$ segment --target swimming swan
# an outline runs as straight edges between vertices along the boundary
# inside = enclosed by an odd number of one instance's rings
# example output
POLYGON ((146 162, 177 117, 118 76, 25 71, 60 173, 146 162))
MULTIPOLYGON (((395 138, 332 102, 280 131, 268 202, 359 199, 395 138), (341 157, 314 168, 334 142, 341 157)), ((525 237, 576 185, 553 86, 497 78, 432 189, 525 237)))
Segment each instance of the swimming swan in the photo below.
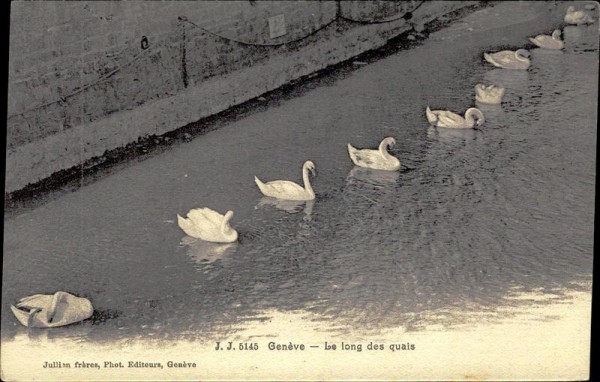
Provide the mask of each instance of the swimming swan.
POLYGON ((536 45, 541 48, 559 50, 564 48, 564 42, 560 39, 561 31, 557 29, 558 30, 554 30, 551 36, 543 35, 539 35, 533 38, 530 37, 529 40, 536 45))
POLYGON ((92 316, 93 312, 93 307, 90 301, 85 298, 75 296, 66 292, 58 291, 52 295, 37 294, 20 299, 16 306, 11 305, 11 310, 19 322, 26 327, 47 328, 63 326, 82 321, 92 316))
POLYGON ((379 146, 378 150, 366 149, 356 149, 350 144, 347 145, 349 154, 352 161, 355 165, 362 167, 380 170, 394 171, 400 169, 400 161, 395 157, 389 154, 387 150, 389 146, 395 145, 395 139, 391 137, 387 137, 382 140, 379 146))
POLYGON ((594 19, 583 11, 575 11, 575 8, 573 6, 569 6, 566 14, 564 18, 565 23, 577 25, 582 24, 589 24, 594 23, 594 19))
POLYGON ((426 115, 429 123, 438 127, 451 128, 473 128, 475 124, 474 115, 477 119, 476 125, 480 125, 483 124, 485 120, 482 112, 476 108, 470 108, 465 112, 465 116, 464 118, 457 114, 449 111, 437 110, 432 111, 428 106, 426 109, 426 115))
POLYGON ((279 199, 290 200, 311 200, 315 199, 315 194, 310 183, 308 173, 309 169, 312 172, 313 176, 316 175, 315 170, 315 164, 311 161, 306 161, 303 166, 302 170, 303 176, 304 188, 293 182, 280 180, 264 183, 255 176, 255 182, 262 193, 266 196, 274 197, 279 199))
POLYGON ((229 222, 233 215, 233 211, 228 211, 224 216, 208 208, 191 209, 187 215, 187 219, 177 215, 179 227, 189 236, 206 241, 218 243, 228 243, 235 242, 238 237, 237 231, 230 226, 229 222))
POLYGON ((506 50, 493 53, 484 53, 485 60, 497 67, 506 69, 521 70, 526 70, 530 65, 530 61, 528 58, 530 55, 528 51, 524 49, 519 49, 515 51, 506 50))
POLYGON ((486 86, 482 84, 477 84, 475 87, 476 98, 476 102, 487 104, 500 104, 505 91, 504 87, 500 87, 493 85, 486 86))

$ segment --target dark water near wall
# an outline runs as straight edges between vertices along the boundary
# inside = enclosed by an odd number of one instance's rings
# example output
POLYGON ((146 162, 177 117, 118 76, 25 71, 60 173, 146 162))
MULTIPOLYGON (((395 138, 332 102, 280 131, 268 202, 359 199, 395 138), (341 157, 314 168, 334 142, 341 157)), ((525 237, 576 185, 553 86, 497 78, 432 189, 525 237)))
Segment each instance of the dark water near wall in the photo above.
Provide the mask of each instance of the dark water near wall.
MULTIPOLYGON (((268 309, 309 311, 327 321, 375 332, 400 325, 416 331, 433 322, 430 314, 458 307, 464 312, 495 311, 513 291, 540 291, 557 295, 591 279, 594 207, 598 73, 598 29, 594 27, 565 27, 566 50, 562 52, 532 51, 532 67, 523 73, 494 69, 480 59, 483 50, 499 46, 497 35, 503 35, 502 44, 523 44, 527 31, 506 27, 468 38, 451 29, 434 34, 424 45, 380 60, 298 97, 233 123, 161 155, 130 166, 117 173, 42 206, 5 220, 2 323, 4 339, 20 331, 8 308, 11 302, 25 295, 63 290, 89 297, 102 317, 85 324, 51 331, 54 336, 76 336, 95 341, 137 337, 210 339, 227 336, 228 328, 268 309), (482 81, 507 87, 502 106, 481 106, 487 121, 479 130, 458 131, 429 128, 424 115, 426 105, 462 112, 474 103, 473 86, 482 81), (219 211, 234 210, 233 226, 241 233, 239 243, 222 246, 190 241, 176 225, 176 215, 204 205, 219 211), (271 203, 261 197, 252 179, 256 175, 264 180, 285 179, 299 181, 303 161, 314 160, 319 175, 313 180, 318 200, 309 204, 271 203), (353 168, 344 146, 349 142, 358 147, 376 147, 385 136, 394 136, 398 144, 393 152, 404 166, 398 174, 353 168)), ((449 315, 437 315, 440 324, 452 326, 458 318, 449 315)))

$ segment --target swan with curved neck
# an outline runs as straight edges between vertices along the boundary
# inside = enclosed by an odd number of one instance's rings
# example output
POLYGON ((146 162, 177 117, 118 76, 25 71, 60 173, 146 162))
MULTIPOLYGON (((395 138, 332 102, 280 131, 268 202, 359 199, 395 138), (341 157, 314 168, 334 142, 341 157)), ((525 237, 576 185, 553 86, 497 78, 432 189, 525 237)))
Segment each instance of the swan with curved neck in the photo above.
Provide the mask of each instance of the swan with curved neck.
POLYGON ((189 211, 186 219, 177 214, 178 220, 178 225, 188 236, 211 242, 220 243, 230 243, 236 241, 238 237, 237 231, 231 227, 229 223, 233 215, 233 211, 227 211, 224 216, 208 208, 200 208, 198 209, 193 209, 189 211))
POLYGON ((502 100, 505 90, 504 88, 493 85, 486 86, 482 84, 477 84, 475 87, 476 98, 476 102, 487 104, 500 104, 502 100))
POLYGON ((468 108, 464 117, 452 112, 443 110, 431 110, 428 106, 426 109, 426 115, 430 124, 438 127, 451 128, 472 128, 476 125, 479 126, 485 122, 483 113, 478 108, 468 108))
POLYGON ((493 65, 500 68, 516 70, 526 70, 530 65, 530 61, 528 57, 530 56, 528 51, 524 49, 519 49, 515 51, 506 50, 493 53, 484 53, 484 59, 493 65))
POLYGON ((566 14, 564 18, 565 23, 570 24, 576 25, 583 24, 589 24, 594 23, 594 19, 584 11, 575 11, 575 8, 573 6, 569 6, 566 14))
POLYGON ((561 30, 555 29, 551 36, 545 35, 539 35, 532 38, 530 36, 529 40, 540 48, 558 50, 563 49, 564 43, 560 38, 561 34, 561 30))
POLYGON ((37 294, 20 299, 15 306, 11 305, 11 310, 19 322, 23 325, 29 327, 46 328, 63 326, 82 321, 92 316, 94 310, 91 303, 87 298, 79 297, 66 292, 58 291, 51 295, 37 294))
POLYGON ((388 152, 388 148, 396 144, 395 139, 391 137, 387 137, 382 140, 379 146, 378 150, 368 149, 356 149, 350 144, 347 145, 349 154, 351 159, 355 165, 362 167, 380 170, 394 171, 400 169, 401 164, 399 160, 388 152))
POLYGON ((315 170, 315 164, 311 161, 306 161, 302 168, 304 187, 301 186, 291 181, 279 180, 264 183, 255 176, 255 182, 263 195, 280 199, 289 200, 311 200, 315 199, 315 193, 310 183, 309 174, 309 170, 313 175, 316 175, 315 170))

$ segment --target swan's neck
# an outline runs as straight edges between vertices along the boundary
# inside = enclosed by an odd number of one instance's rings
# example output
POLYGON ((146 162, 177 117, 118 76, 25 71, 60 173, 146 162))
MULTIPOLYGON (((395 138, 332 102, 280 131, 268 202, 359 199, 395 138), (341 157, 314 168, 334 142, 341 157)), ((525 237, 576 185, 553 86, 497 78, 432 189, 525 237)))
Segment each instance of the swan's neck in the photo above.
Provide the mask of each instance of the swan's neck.
POLYGON ((229 224, 229 222, 232 216, 231 214, 227 213, 224 217, 224 218, 221 224, 221 233, 224 233, 222 234, 227 235, 231 233, 232 229, 229 224))
POLYGON ((552 34, 552 38, 557 41, 561 41, 560 38, 560 34, 557 32, 553 32, 552 34))
POLYGON ((478 119, 483 119, 483 115, 482 114, 479 110, 474 108, 471 108, 466 111, 465 115, 465 119, 467 122, 469 126, 473 126, 475 122, 474 114, 475 115, 476 115, 478 119))
POLYGON ((379 151, 382 156, 386 159, 390 159, 392 157, 387 150, 388 146, 388 142, 386 141, 382 141, 379 146, 379 151))
POLYGON ((516 51, 515 54, 515 58, 519 61, 525 62, 529 62, 529 59, 521 55, 519 51, 516 51))
POLYGON ((314 191, 310 183, 309 174, 308 175, 309 170, 307 166, 304 166, 303 169, 303 177, 304 187, 306 191, 309 195, 314 196, 314 191))

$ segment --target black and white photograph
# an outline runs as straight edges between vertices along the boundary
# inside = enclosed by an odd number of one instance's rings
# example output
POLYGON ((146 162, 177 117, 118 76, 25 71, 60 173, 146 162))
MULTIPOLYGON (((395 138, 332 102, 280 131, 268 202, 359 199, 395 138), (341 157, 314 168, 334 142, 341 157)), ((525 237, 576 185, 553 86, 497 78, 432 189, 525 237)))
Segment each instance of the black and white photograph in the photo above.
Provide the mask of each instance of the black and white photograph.
POLYGON ((18 1, 7 3, 3 46, 6 53, 5 152, 0 371, 2 381, 39 381, 320 380, 584 381, 590 379, 599 71, 600 3, 593 1, 196 0, 18 1))

